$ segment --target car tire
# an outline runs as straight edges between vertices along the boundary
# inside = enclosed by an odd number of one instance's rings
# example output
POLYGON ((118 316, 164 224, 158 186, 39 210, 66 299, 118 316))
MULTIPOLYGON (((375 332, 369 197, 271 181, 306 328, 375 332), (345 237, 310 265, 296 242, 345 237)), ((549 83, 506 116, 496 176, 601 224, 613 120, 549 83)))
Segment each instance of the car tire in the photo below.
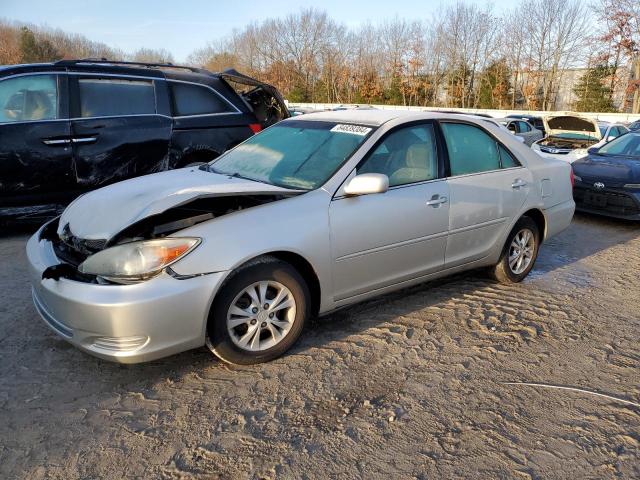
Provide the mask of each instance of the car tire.
POLYGON ((308 286, 296 269, 289 264, 272 257, 265 256, 250 262, 232 273, 221 288, 212 305, 207 326, 207 346, 218 358, 230 364, 247 365, 262 363, 275 359, 285 353, 298 339, 310 314, 311 301, 308 286), (278 308, 292 301, 293 307, 278 308), (263 307, 270 304, 274 311, 263 307), (262 294, 262 287, 265 283, 267 286, 262 294), (235 312, 243 313, 237 316, 235 312))
POLYGON ((499 261, 494 267, 491 273, 494 278, 502 283, 511 284, 520 282, 527 276, 534 266, 537 257, 540 241, 540 232, 536 223, 530 217, 524 216, 518 220, 518 221, 510 232, 504 247, 499 261), (526 247, 521 246, 526 237, 526 247), (523 263, 518 263, 521 258, 523 263))

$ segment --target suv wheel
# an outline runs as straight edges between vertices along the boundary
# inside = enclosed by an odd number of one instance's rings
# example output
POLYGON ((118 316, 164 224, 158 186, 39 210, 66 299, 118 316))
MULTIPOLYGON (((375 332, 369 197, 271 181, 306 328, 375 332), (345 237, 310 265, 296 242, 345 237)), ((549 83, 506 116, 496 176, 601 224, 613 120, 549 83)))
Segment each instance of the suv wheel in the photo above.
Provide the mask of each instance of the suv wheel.
POLYGON ((503 283, 517 283, 521 281, 526 277, 533 267, 538 253, 540 234, 539 230, 535 222, 530 218, 525 216, 518 221, 510 233, 508 237, 500 259, 498 263, 494 268, 492 274, 497 280, 503 283))
POLYGON ((269 361, 278 357, 287 351, 296 341, 300 335, 310 311, 310 295, 305 281, 291 265, 270 257, 264 257, 234 272, 221 289, 213 304, 208 322, 207 345, 214 354, 227 363, 248 365, 269 361))

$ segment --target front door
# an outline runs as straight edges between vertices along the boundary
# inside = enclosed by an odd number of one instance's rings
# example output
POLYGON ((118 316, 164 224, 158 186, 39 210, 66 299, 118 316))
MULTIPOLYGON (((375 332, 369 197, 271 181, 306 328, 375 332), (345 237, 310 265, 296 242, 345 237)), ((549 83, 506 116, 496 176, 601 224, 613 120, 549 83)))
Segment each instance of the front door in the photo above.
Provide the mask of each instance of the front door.
POLYGON ((338 193, 331 203, 329 210, 332 248, 335 301, 339 301, 436 271, 443 266, 449 218, 448 188, 446 180, 442 179, 433 126, 430 122, 394 130, 387 134, 357 168, 355 174, 370 173, 382 173, 389 177, 390 188, 386 193, 348 197, 338 193))
POLYGON ((146 79, 73 75, 71 80, 72 86, 72 120, 71 124, 74 160, 78 186, 83 189, 90 189, 134 177, 167 169, 172 120, 167 116, 158 114, 156 103, 156 80, 146 79))

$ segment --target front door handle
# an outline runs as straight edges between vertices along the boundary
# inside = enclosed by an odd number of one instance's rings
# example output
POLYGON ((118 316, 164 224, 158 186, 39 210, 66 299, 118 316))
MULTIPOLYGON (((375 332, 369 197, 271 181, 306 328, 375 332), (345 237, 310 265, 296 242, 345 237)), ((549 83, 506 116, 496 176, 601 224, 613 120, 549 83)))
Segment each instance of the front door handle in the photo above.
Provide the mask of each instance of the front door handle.
POLYGON ((426 205, 434 207, 438 207, 439 205, 447 202, 448 200, 446 196, 440 196, 436 194, 430 200, 426 202, 426 205))
POLYGON ((67 138, 57 139, 44 138, 46 139, 42 139, 42 142, 46 145, 52 146, 65 145, 71 143, 71 139, 67 138))
POLYGON ((512 188, 517 189, 518 189, 527 185, 527 184, 528 183, 521 179, 516 179, 512 184, 512 188))

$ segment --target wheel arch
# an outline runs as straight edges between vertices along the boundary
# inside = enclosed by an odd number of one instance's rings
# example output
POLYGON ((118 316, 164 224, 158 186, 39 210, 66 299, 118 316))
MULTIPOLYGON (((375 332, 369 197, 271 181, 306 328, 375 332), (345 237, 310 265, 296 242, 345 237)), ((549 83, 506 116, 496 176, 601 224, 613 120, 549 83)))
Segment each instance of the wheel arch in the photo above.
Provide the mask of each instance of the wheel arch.
POLYGON ((536 208, 532 208, 522 214, 523 217, 526 216, 532 219, 536 224, 539 230, 540 234, 540 243, 541 245, 546 237, 547 230, 547 223, 546 218, 544 214, 541 210, 536 208))
POLYGON ((221 153, 215 149, 208 146, 193 146, 184 150, 180 156, 175 168, 181 168, 191 163, 200 162, 208 162, 218 157, 221 153))
POLYGON ((245 261, 241 264, 233 268, 233 271, 239 270, 248 265, 258 262, 263 258, 273 258, 289 264, 298 271, 305 281, 309 290, 311 297, 311 309, 313 316, 317 316, 319 312, 321 301, 321 290, 319 277, 311 263, 304 257, 298 253, 292 251, 282 250, 276 250, 262 253, 245 261))

